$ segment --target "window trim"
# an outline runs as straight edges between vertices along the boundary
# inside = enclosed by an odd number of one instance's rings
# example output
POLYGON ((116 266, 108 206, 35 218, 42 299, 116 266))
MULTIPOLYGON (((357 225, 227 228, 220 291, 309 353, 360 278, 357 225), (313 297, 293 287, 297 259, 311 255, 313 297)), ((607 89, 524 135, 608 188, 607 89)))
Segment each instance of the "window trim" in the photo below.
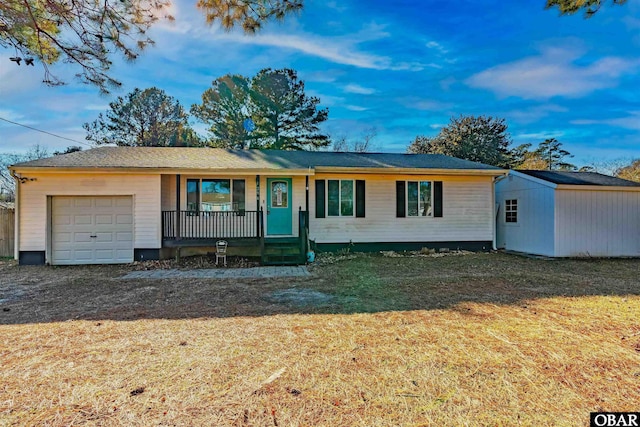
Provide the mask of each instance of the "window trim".
POLYGON ((504 220, 506 224, 513 225, 518 224, 518 206, 519 204, 518 199, 506 199, 504 204, 505 208, 505 213, 504 220))
POLYGON ((339 218, 341 217, 346 218, 352 218, 356 216, 356 179, 327 179, 326 184, 327 188, 325 193, 326 213, 326 217, 339 218), (351 215, 342 215, 342 181, 347 181, 351 182, 351 215), (329 183, 332 181, 338 181, 338 215, 333 215, 330 213, 329 202, 329 192, 330 194, 329 183))

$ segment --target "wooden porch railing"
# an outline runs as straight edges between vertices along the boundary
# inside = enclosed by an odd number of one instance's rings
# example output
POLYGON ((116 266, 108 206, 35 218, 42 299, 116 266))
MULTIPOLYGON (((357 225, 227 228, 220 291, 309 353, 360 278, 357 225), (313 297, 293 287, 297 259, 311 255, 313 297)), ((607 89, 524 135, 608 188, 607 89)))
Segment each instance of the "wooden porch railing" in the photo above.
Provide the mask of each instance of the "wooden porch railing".
POLYGON ((162 221, 163 239, 179 240, 184 239, 222 239, 245 238, 260 238, 264 236, 262 211, 250 211, 243 210, 239 211, 162 211, 162 221))

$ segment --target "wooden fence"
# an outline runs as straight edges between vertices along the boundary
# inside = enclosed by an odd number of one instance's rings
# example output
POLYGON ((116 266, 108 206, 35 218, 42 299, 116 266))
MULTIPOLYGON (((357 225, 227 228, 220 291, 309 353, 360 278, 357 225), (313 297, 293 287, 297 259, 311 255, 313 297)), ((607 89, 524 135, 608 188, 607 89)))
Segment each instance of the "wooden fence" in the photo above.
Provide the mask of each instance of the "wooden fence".
POLYGON ((14 257, 14 249, 15 211, 12 209, 6 209, 0 208, 0 257, 14 257))

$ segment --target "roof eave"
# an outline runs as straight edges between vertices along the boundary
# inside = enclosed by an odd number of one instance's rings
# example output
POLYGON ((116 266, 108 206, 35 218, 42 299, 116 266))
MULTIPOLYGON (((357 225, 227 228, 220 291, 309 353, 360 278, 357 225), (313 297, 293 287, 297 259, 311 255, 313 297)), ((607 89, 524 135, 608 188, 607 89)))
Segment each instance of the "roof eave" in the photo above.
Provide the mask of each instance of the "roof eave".
POLYGON ((549 187, 554 189, 558 187, 558 184, 556 184, 552 182, 520 172, 516 170, 511 170, 510 169, 509 174, 517 177, 549 187))
POLYGON ((356 173, 365 174, 394 174, 417 175, 463 175, 498 176, 507 174, 508 170, 498 169, 455 169, 433 168, 412 168, 390 167, 369 168, 363 167, 323 167, 319 166, 315 168, 316 174, 323 173, 341 173, 352 174, 356 173))
POLYGON ((28 172, 37 173, 94 173, 98 172, 115 173, 144 174, 212 174, 239 175, 255 174, 268 175, 283 175, 283 170, 286 170, 287 175, 301 176, 314 175, 314 169, 310 168, 301 169, 271 168, 164 168, 124 167, 60 167, 50 166, 46 167, 40 166, 10 166, 10 170, 17 173, 24 173, 28 172))
POLYGON ((558 190, 572 190, 595 191, 621 191, 636 192, 640 192, 640 186, 622 186, 600 185, 576 185, 564 184, 560 184, 555 188, 558 190))

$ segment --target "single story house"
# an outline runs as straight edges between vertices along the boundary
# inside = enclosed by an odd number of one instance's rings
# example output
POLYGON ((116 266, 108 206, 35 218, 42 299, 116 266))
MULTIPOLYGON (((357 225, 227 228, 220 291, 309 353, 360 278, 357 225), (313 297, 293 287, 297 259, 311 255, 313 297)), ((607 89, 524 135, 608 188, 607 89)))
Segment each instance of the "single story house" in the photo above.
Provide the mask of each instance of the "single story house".
POLYGON ((230 254, 262 256, 263 262, 269 264, 304 262, 308 248, 320 251, 349 247, 353 250, 414 250, 422 247, 483 250, 490 250, 495 243, 494 180, 508 171, 491 166, 440 155, 251 150, 174 147, 102 147, 13 165, 10 169, 16 180, 16 258, 22 264, 67 264, 122 263, 175 256, 176 251, 204 250, 215 246, 216 240, 228 240, 230 254))
POLYGON ((552 257, 640 257, 640 183, 591 172, 576 172, 521 170, 512 172, 496 184, 496 201, 499 205, 497 219, 497 248, 552 257))

